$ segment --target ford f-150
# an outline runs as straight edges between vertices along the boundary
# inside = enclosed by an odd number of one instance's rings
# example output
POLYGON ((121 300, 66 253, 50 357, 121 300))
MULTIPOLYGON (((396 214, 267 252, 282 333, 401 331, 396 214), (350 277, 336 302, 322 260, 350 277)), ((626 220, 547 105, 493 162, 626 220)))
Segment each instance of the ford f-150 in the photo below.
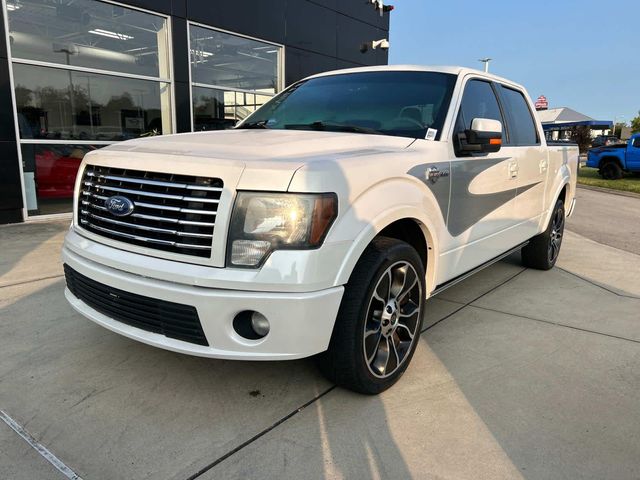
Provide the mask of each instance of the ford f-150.
POLYGON ((363 393, 379 393, 395 383, 408 366, 418 343, 426 299, 511 252, 520 251, 525 266, 545 270, 554 267, 562 242, 565 218, 573 210, 578 156, 577 146, 549 146, 524 87, 496 76, 460 67, 385 66, 328 72, 309 77, 288 87, 232 130, 171 135, 126 141, 88 154, 81 165, 75 187, 74 217, 63 248, 67 298, 75 309, 98 324, 133 339, 173 351, 207 357, 244 360, 285 360, 316 355, 321 371, 335 383, 363 393))

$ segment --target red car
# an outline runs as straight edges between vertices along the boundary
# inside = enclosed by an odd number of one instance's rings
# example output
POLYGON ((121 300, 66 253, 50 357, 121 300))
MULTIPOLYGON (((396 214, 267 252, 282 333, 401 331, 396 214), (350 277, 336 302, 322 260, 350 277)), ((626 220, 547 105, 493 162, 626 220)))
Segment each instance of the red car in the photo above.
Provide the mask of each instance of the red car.
MULTIPOLYGON (((78 146, 68 145, 61 145, 59 146, 48 146, 37 150, 35 157, 36 163, 36 170, 35 174, 37 194, 39 198, 72 198, 75 180, 78 169, 84 156, 87 152, 87 148, 78 146)), ((90 151, 95 147, 89 147, 90 151)))

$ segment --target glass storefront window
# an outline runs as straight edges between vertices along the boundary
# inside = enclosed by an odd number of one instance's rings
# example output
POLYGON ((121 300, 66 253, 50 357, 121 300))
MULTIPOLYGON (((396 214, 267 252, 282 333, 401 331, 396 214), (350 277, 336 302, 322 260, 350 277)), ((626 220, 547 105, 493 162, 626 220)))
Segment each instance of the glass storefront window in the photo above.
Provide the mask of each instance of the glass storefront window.
POLYGON ((170 115, 163 115, 162 111, 170 112, 169 95, 169 84, 145 80, 133 79, 21 64, 14 64, 14 80, 20 135, 21 139, 92 140, 113 141, 171 132, 170 115))
POLYGON ((85 154, 104 145, 44 144, 23 144, 21 148, 23 161, 25 188, 25 193, 29 215, 68 212, 72 210, 73 198, 73 190, 77 171, 85 154))
POLYGON ((191 24, 190 29, 191 66, 192 82, 202 84, 236 89, 261 91, 263 93, 274 94, 278 91, 279 83, 279 60, 281 47, 263 42, 197 26, 191 24))
POLYGON ((257 95, 251 93, 230 91, 197 87, 193 87, 193 91, 194 131, 207 130, 219 130, 233 127, 238 121, 243 119, 255 111, 255 109, 267 101, 272 97, 257 95))
POLYGON ((33 215, 70 212, 77 169, 86 153, 113 142, 147 136, 172 133, 171 62, 168 18, 112 3, 107 0, 5 0, 12 62, 13 78, 28 214, 33 215))
POLYGON ((189 29, 190 42, 193 112, 193 126, 195 131, 224 129, 233 127, 236 122, 245 118, 279 91, 281 82, 280 67, 282 47, 251 39, 190 24, 189 29))
POLYGON ((169 79, 169 65, 167 23, 166 18, 112 4, 91 0, 60 1, 56 0, 7 0, 7 9, 12 57, 17 58, 114 71, 169 79))

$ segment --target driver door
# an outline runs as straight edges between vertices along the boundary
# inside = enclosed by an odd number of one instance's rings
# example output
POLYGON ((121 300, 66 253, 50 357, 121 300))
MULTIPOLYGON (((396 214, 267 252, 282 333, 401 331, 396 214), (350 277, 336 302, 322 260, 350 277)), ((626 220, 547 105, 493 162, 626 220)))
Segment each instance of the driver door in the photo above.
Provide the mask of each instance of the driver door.
POLYGON ((451 196, 447 227, 451 236, 449 249, 443 256, 451 278, 466 272, 512 248, 516 243, 509 230, 517 223, 515 212, 515 202, 517 187, 517 159, 509 141, 507 125, 494 86, 489 80, 471 77, 466 82, 458 112, 452 141, 455 145, 459 134, 470 128, 474 118, 485 118, 497 120, 502 123, 502 147, 498 152, 467 155, 456 151, 451 163, 451 196))

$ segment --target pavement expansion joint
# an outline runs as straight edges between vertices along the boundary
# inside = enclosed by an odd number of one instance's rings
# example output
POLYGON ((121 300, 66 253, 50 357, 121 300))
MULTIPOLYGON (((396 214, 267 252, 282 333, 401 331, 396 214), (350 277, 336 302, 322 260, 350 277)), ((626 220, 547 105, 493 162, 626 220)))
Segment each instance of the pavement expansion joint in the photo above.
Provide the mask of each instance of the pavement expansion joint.
POLYGON ((560 267, 555 267, 562 271, 571 275, 585 282, 601 289, 615 295, 619 297, 628 298, 636 300, 640 300, 640 297, 620 293, 612 289, 606 287, 600 284, 568 270, 564 268, 560 267))
MULTIPOLYGON (((437 321, 421 330, 421 333, 423 333, 449 318, 483 297, 496 290, 503 286, 527 270, 527 268, 524 268, 515 274, 511 276, 497 285, 493 287, 489 290, 474 298, 468 302, 463 304, 458 308, 437 321)), ((457 302, 451 302, 454 303, 459 303, 457 302)))
POLYGON ((53 275, 45 277, 33 279, 30 279, 13 283, 0 285, 0 289, 10 287, 22 285, 47 280, 64 277, 64 274, 59 274, 57 275, 53 275))
POLYGON ((260 432, 251 438, 236 447, 212 462, 191 476, 187 477, 187 480, 194 480, 224 461, 233 455, 251 444, 283 423, 296 415, 335 389, 337 385, 333 385, 310 400, 260 432))
POLYGON ((555 326, 562 327, 579 331, 608 337, 640 344, 640 340, 637 340, 629 338, 597 331, 574 326, 561 323, 549 320, 537 318, 519 314, 481 306, 473 305, 468 305, 472 308, 498 313, 522 319, 539 322, 555 326))

